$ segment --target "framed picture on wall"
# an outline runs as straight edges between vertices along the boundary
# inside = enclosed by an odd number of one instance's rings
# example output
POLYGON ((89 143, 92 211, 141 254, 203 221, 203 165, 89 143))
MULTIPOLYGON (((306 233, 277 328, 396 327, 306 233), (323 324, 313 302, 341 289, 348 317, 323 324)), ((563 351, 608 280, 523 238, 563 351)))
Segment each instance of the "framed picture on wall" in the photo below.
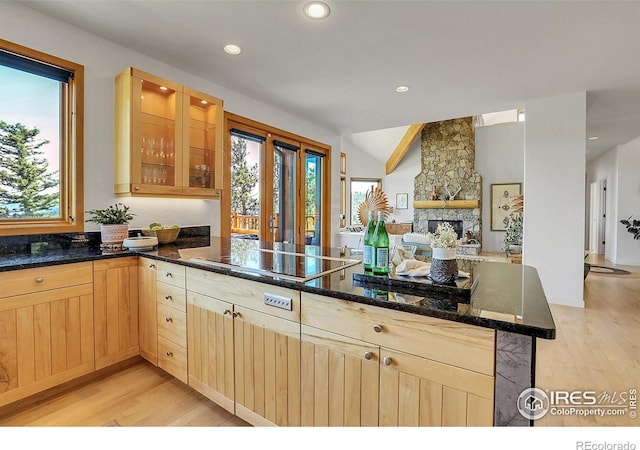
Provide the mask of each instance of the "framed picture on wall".
POLYGON ((408 209, 408 193, 397 193, 396 196, 396 209, 408 209))
POLYGON ((502 184, 491 184, 491 212, 490 216, 491 224, 491 231, 505 231, 508 221, 509 216, 512 212, 512 203, 511 198, 521 194, 521 183, 506 183, 502 184))

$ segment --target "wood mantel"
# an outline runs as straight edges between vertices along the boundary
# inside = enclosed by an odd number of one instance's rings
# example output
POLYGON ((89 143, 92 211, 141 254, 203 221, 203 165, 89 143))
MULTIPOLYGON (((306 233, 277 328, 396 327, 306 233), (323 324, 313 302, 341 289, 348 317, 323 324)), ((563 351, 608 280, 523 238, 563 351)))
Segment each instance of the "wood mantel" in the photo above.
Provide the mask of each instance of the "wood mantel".
POLYGON ((454 200, 444 201, 440 200, 432 201, 433 200, 425 201, 414 201, 413 204, 414 209, 472 209, 479 208, 479 200, 477 199, 475 200, 454 200))

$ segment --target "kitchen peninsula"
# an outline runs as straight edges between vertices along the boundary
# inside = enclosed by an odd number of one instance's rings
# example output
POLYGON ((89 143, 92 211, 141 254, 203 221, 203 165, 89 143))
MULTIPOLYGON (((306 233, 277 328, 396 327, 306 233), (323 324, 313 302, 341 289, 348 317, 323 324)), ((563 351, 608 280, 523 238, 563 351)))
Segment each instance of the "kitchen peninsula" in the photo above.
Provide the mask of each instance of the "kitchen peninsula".
POLYGON ((96 328, 80 340, 92 342, 91 348, 80 348, 77 367, 52 373, 47 384, 38 379, 21 386, 20 374, 28 372, 19 353, 29 346, 17 338, 1 340, 0 364, 7 376, 0 380, 0 405, 4 405, 137 353, 253 425, 309 426, 340 425, 344 426, 407 425, 507 426, 532 424, 517 411, 516 400, 522 390, 535 385, 535 339, 554 339, 555 325, 535 269, 526 266, 482 261, 472 269, 471 289, 452 292, 415 283, 370 283, 354 280, 354 275, 363 272, 359 257, 344 250, 209 237, 138 253, 103 254, 87 248, 5 258, 0 263, 0 283, 17 287, 0 294, 0 320, 5 331, 25 326, 16 317, 37 319, 39 306, 49 300, 53 318, 59 302, 66 298, 67 310, 78 311, 79 320, 96 322, 96 328), (100 356, 90 350, 110 349, 110 321, 101 321, 101 314, 115 311, 101 303, 112 298, 129 298, 129 304, 119 309, 126 317, 128 345, 100 356), (97 285, 110 277, 111 271, 119 271, 119 288, 128 291, 102 299, 97 285), (52 296, 51 291, 66 291, 61 297, 52 296), (63 281, 65 272, 78 275, 63 281))

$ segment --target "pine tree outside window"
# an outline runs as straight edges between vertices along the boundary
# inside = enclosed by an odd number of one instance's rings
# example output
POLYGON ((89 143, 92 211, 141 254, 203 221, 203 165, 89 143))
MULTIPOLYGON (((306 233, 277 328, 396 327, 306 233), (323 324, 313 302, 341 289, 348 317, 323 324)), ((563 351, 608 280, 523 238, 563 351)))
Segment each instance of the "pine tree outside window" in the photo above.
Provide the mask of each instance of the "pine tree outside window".
POLYGON ((75 232, 83 230, 83 168, 82 164, 83 136, 83 66, 6 41, 0 40, 0 235, 9 235, 75 232))

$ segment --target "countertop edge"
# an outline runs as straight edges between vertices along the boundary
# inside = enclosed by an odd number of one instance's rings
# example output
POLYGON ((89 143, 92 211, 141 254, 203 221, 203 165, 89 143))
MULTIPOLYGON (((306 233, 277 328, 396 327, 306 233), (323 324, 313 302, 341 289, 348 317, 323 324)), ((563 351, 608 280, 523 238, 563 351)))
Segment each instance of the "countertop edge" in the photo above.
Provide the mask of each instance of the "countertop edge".
POLYGON ((0 272, 74 263, 124 257, 143 257, 216 273, 268 284, 324 296, 405 312, 487 328, 544 339, 555 339, 555 328, 546 328, 523 324, 511 323, 484 317, 459 315, 452 312, 436 310, 429 310, 408 304, 384 302, 361 296, 307 285, 260 275, 237 271, 220 267, 208 266, 157 254, 156 251, 144 252, 123 251, 119 253, 86 255, 82 256, 71 255, 67 258, 61 255, 56 258, 12 265, 0 266, 0 272))

